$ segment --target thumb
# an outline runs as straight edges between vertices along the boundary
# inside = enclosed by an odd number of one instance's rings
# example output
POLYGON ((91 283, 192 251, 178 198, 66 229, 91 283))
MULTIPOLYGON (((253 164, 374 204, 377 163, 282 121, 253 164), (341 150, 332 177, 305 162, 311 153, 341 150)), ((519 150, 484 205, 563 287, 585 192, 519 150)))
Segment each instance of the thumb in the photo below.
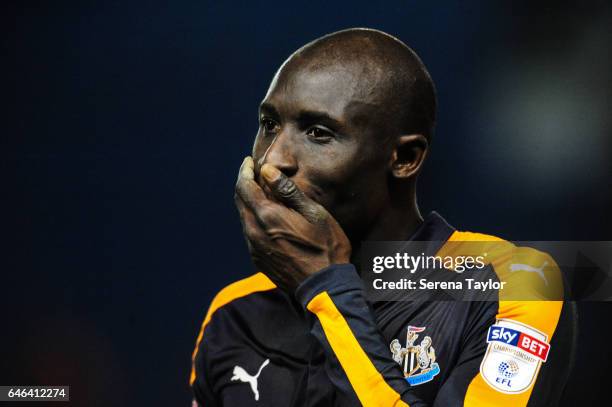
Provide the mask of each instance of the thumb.
POLYGON ((261 167, 260 174, 276 198, 289 207, 295 210, 307 219, 310 223, 317 223, 321 222, 327 218, 328 212, 322 206, 311 199, 302 192, 292 180, 275 167, 269 164, 265 164, 261 167))

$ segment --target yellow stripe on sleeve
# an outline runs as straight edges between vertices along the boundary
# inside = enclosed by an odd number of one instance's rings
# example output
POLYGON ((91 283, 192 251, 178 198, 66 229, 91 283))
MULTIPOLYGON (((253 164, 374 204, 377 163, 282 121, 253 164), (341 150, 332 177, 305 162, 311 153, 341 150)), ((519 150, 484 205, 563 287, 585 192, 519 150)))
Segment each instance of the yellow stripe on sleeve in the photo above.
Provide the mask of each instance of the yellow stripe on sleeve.
POLYGON ((276 288, 276 285, 266 276, 262 273, 256 273, 250 277, 240 280, 229 285, 220 291, 213 300, 208 310, 204 320, 201 326, 199 334, 197 338, 195 348, 192 354, 192 366, 189 384, 192 386, 196 378, 195 365, 195 361, 198 351, 199 346, 202 340, 205 329, 212 317, 215 311, 229 303, 237 299, 251 294, 256 292, 267 291, 276 288))
MULTIPOLYGON (((499 291, 499 308, 495 320, 508 319, 531 326, 546 335, 549 343, 556 329, 563 306, 563 301, 524 301, 512 300, 518 298, 562 298, 563 286, 560 271, 553 259, 545 253, 526 247, 517 247, 511 243, 493 236, 476 233, 455 231, 440 250, 439 255, 450 252, 456 255, 464 250, 468 252, 463 255, 489 253, 487 263, 491 263, 500 281, 509 281, 510 288, 499 291), (527 273, 512 275, 508 270, 511 263, 516 259, 537 265, 545 261, 551 266, 547 268, 548 286, 543 286, 538 277, 527 273), (460 242, 483 242, 482 246, 466 244, 462 246, 460 242)), ((481 373, 478 373, 471 382, 465 394, 464 407, 525 407, 529 401, 533 388, 533 383, 524 393, 508 394, 497 391, 486 383, 481 373)))
POLYGON ((403 406, 410 407, 402 400, 400 396, 383 378, 359 344, 343 315, 339 311, 328 293, 324 291, 317 295, 309 302, 307 309, 316 315, 321 324, 328 342, 346 374, 361 403, 365 406, 403 406))
MULTIPOLYGON (((510 319, 524 323, 537 329, 548 336, 548 343, 556 328, 560 316, 563 303, 562 301, 500 301, 499 308, 499 312, 496 317, 498 319, 510 319)), ((464 407, 486 407, 490 406, 509 407, 520 407, 527 406, 533 390, 533 384, 525 392, 516 394, 508 394, 502 393, 494 389, 485 382, 481 374, 482 373, 478 373, 471 382, 466 393, 464 407)))

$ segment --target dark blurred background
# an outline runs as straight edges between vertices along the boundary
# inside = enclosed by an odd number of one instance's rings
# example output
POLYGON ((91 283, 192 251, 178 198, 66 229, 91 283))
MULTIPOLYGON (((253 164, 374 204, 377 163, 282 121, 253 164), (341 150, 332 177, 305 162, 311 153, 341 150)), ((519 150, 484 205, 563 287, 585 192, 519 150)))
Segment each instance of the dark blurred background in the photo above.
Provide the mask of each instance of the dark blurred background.
MULTIPOLYGON (((419 52, 438 86, 439 118, 433 151, 419 187, 423 212, 435 209, 460 229, 484 232, 515 240, 612 240, 610 213, 612 206, 612 7, 605 2, 516 1, 422 2, 404 0, 382 4, 357 1, 261 2, 165 1, 141 2, 3 2, 1 8, 1 87, 4 103, 0 132, 3 250, 0 256, 2 316, 0 384, 71 384, 73 406, 190 405, 187 383, 194 340, 211 298, 221 287, 252 272, 232 198, 236 173, 243 156, 249 153, 257 125, 257 107, 277 66, 296 48, 325 33, 353 26, 376 27, 399 37, 419 52)), ((610 303, 581 303, 578 359, 564 405, 597 405, 612 383, 609 331, 610 303)))

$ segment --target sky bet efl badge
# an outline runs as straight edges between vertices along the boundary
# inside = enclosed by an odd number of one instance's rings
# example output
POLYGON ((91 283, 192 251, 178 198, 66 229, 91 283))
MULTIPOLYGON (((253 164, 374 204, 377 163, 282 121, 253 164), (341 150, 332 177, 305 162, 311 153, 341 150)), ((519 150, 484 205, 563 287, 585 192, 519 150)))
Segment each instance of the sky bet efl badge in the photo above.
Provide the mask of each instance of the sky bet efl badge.
POLYGON ((505 393, 521 393, 530 388, 536 377, 542 363, 546 362, 550 347, 547 336, 531 327, 513 320, 500 319, 489 328, 487 336, 488 348, 480 367, 481 374, 487 383, 495 389, 505 393))
POLYGON ((405 378, 411 385, 416 386, 431 381, 440 371, 439 365, 436 361, 435 349, 432 345, 432 340, 430 336, 424 336, 420 343, 416 344, 419 334, 427 328, 423 327, 407 326, 406 346, 402 347, 398 339, 394 339, 390 344, 390 348, 393 358, 403 369, 405 378))

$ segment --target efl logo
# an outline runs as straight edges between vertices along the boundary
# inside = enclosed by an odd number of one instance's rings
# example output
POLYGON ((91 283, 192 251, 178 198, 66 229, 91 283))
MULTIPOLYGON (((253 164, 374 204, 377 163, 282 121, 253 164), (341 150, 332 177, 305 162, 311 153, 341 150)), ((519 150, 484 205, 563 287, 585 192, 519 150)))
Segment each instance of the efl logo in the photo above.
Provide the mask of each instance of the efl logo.
POLYGON ((487 339, 488 343, 495 341, 501 342, 510 345, 514 346, 536 357, 545 362, 549 353, 550 345, 547 343, 517 330, 497 325, 494 325, 489 328, 487 339))

